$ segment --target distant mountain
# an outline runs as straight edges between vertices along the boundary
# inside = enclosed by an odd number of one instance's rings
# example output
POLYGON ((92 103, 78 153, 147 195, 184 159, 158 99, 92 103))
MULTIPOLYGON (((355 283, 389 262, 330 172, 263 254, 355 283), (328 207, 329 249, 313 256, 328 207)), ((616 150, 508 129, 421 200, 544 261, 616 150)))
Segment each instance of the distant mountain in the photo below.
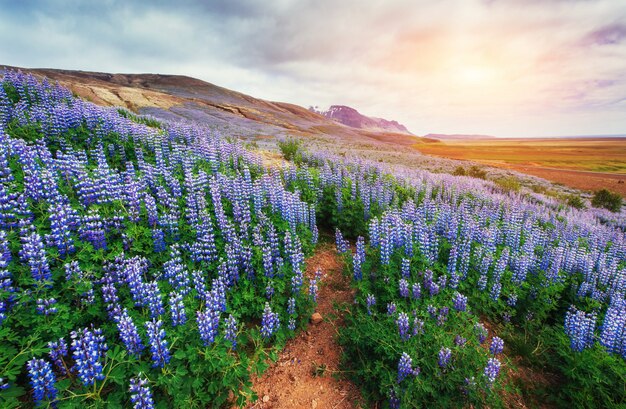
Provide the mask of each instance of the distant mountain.
POLYGON ((354 108, 342 105, 332 105, 328 110, 324 111, 317 110, 315 107, 310 107, 309 110, 316 113, 350 127, 360 129, 371 131, 400 133, 411 134, 405 126, 394 120, 388 120, 380 118, 366 116, 360 113, 354 108))
POLYGON ((477 139, 491 139, 495 138, 497 137, 488 135, 470 134, 437 134, 430 133, 424 136, 424 138, 427 138, 443 140, 462 140, 466 139, 470 140, 477 139))

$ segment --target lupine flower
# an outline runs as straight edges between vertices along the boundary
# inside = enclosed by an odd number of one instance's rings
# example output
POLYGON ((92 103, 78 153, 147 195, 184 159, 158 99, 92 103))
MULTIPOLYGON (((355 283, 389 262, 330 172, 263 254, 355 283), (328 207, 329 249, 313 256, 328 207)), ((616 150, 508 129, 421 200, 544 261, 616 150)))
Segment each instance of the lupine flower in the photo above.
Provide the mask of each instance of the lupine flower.
POLYGON ((288 305, 287 310, 288 314, 293 315, 297 314, 296 313, 296 301, 294 297, 290 297, 288 300, 288 305))
POLYGON ((220 314, 219 310, 206 306, 208 307, 204 312, 200 311, 196 311, 196 317, 201 340, 202 340, 204 345, 208 346, 214 342, 218 332, 220 318, 220 314))
POLYGON ((355 280, 358 281, 362 279, 362 266, 365 261, 366 254, 365 253, 365 242, 363 237, 359 236, 356 243, 356 252, 353 258, 353 275, 355 280))
POLYGON ((414 318, 413 325, 413 335, 415 336, 423 333, 424 332, 423 328, 424 326, 424 322, 421 320, 417 318, 414 318))
POLYGON ((409 279, 410 277, 410 259, 404 258, 403 257, 401 264, 401 275, 403 279, 409 279))
POLYGON ((487 379, 487 383, 489 386, 493 384, 499 373, 501 366, 501 364, 499 360, 495 358, 489 358, 488 362, 484 370, 484 375, 487 379))
POLYGON ((467 297, 463 295, 458 292, 456 292, 453 299, 453 304, 454 308, 458 311, 466 311, 467 307, 467 297))
POLYGON ((370 294, 368 294, 366 298, 366 303, 368 314, 368 315, 372 315, 372 313, 371 309, 376 303, 376 299, 374 295, 370 294))
POLYGON ((126 308, 124 308, 117 322, 117 326, 119 331, 120 337, 126 348, 129 354, 139 358, 144 348, 143 344, 136 327, 126 308))
POLYGON ((151 409, 155 408, 151 390, 147 385, 148 381, 140 376, 135 378, 131 378, 129 390, 131 394, 131 401, 134 409, 151 409))
POLYGON ((418 283, 414 283, 412 286, 412 292, 411 294, 414 299, 418 299, 421 298, 421 285, 418 283))
POLYGON ((49 315, 57 313, 58 311, 55 305, 57 303, 56 299, 52 298, 48 299, 38 299, 37 302, 37 307, 36 309, 39 314, 45 315, 49 315))
POLYGON ((399 290, 400 296, 404 298, 408 298, 409 296, 409 285, 407 280, 403 278, 399 280, 399 290))
POLYGON ((187 319, 185 309, 183 302, 183 298, 181 294, 176 292, 171 292, 169 298, 169 302, 170 310, 172 321, 172 326, 184 325, 187 319))
POLYGON ((504 341, 500 338, 496 336, 494 336, 491 341, 490 350, 490 351, 492 355, 496 355, 500 353, 502 353, 504 346, 504 341))
POLYGON ((237 344, 236 338, 237 334, 237 321, 233 315, 229 315, 225 321, 225 327, 224 338, 231 343, 233 349, 235 349, 237 344))
POLYGON ((397 308, 396 304, 392 302, 387 304, 387 315, 392 315, 396 313, 397 308))
POLYGON ((72 354, 75 364, 73 369, 77 374, 79 378, 85 386, 93 385, 95 381, 104 379, 103 366, 100 361, 105 355, 107 348, 104 337, 101 329, 91 327, 91 329, 85 328, 78 331, 72 331, 70 335, 72 342, 71 344, 72 354))
POLYGON ((280 321, 277 313, 273 313, 268 303, 266 301, 264 312, 262 317, 262 321, 261 334, 264 338, 268 339, 277 331, 280 326, 280 321))
POLYGON ((412 368, 413 364, 412 359, 407 353, 403 352, 399 361, 398 366, 398 370, 397 383, 401 382, 408 376, 415 376, 419 375, 420 371, 419 367, 412 368))
POLYGON ((43 400, 46 399, 53 402, 57 396, 57 390, 55 386, 56 378, 52 370, 50 363, 42 359, 38 359, 32 358, 27 364, 30 383, 33 389, 33 395, 36 405, 40 406, 43 400))
POLYGON ((461 347, 464 346, 466 344, 467 340, 466 338, 459 336, 461 335, 456 335, 454 342, 456 343, 454 344, 461 347))
POLYGON ((51 341, 48 343, 48 347, 50 350, 48 354, 54 363, 58 371, 63 375, 67 375, 67 370, 64 362, 63 357, 67 356, 68 350, 67 344, 63 338, 59 338, 59 340, 55 342, 51 341))
POLYGON ((296 327, 296 322, 295 318, 291 317, 289 319, 288 325, 288 329, 292 331, 295 331, 296 327))
POLYGON ((167 340, 165 339, 166 333, 162 328, 162 321, 160 320, 152 319, 152 321, 147 321, 145 324, 149 341, 152 357, 153 367, 163 367, 169 362, 171 357, 169 352, 167 340))
POLYGON ((441 368, 446 368, 450 361, 452 352, 449 348, 442 347, 439 352, 438 357, 438 363, 441 368))
POLYGON ((482 323, 476 323, 474 326, 474 331, 476 334, 480 343, 482 344, 486 339, 488 335, 488 331, 482 323))
POLYGON ((397 320, 396 321, 401 339, 404 341, 408 340, 410 338, 410 334, 409 329, 410 329, 409 318, 407 314, 403 312, 401 312, 398 316, 397 320))

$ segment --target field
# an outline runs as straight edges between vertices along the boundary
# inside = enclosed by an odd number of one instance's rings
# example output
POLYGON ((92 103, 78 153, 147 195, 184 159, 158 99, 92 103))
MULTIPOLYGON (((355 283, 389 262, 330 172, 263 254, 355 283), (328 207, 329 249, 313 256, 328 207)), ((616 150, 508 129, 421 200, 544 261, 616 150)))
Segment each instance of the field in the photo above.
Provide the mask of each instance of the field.
POLYGON ((495 166, 511 169, 540 177, 575 188, 585 190, 595 190, 607 188, 626 196, 626 184, 618 181, 626 181, 626 138, 572 138, 550 139, 507 139, 448 140, 435 143, 414 145, 420 152, 431 155, 456 159, 469 160, 495 166))
POLYGON ((103 108, 77 98, 66 88, 11 71, 0 83, 0 408, 151 408, 312 407, 452 408, 465 407, 625 407, 626 394, 626 217, 601 209, 578 210, 543 195, 518 195, 486 180, 391 166, 382 162, 307 150, 307 144, 279 143, 284 158, 265 160, 238 140, 193 122, 170 122, 137 115, 122 108, 103 108))

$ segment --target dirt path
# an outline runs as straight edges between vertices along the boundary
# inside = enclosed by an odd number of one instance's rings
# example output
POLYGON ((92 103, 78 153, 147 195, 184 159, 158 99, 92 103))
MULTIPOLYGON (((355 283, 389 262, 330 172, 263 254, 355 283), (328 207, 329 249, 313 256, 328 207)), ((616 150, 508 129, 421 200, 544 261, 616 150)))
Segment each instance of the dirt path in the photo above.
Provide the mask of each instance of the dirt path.
POLYGON ((322 315, 323 321, 317 324, 310 323, 307 330, 288 342, 275 363, 259 378, 253 380, 253 388, 259 397, 257 402, 249 405, 248 408, 299 408, 340 409, 357 408, 360 395, 357 388, 352 382, 342 379, 338 376, 341 348, 336 341, 337 328, 341 323, 346 304, 352 302, 353 296, 348 279, 342 273, 343 265, 332 244, 325 244, 320 246, 314 255, 307 260, 307 276, 312 277, 318 267, 324 274, 319 287, 317 312, 322 315))

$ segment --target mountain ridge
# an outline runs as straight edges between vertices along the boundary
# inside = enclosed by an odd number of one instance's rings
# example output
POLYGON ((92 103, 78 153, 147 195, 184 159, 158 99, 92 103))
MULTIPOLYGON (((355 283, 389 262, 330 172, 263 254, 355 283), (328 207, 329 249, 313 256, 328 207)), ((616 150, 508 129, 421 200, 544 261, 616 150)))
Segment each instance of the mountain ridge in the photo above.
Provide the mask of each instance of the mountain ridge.
POLYGON ((309 110, 325 117, 353 128, 371 131, 393 132, 413 135, 405 126, 394 120, 389 120, 382 118, 366 116, 362 114, 354 108, 344 105, 331 105, 328 110, 323 111, 319 110, 314 107, 309 107, 309 110))

